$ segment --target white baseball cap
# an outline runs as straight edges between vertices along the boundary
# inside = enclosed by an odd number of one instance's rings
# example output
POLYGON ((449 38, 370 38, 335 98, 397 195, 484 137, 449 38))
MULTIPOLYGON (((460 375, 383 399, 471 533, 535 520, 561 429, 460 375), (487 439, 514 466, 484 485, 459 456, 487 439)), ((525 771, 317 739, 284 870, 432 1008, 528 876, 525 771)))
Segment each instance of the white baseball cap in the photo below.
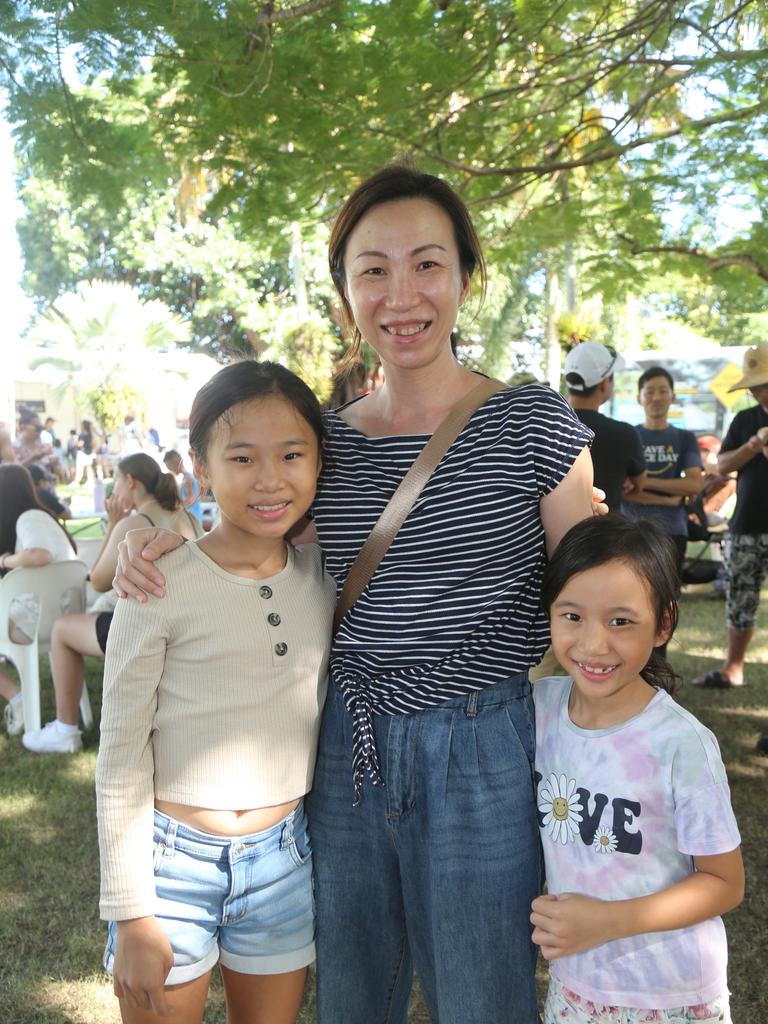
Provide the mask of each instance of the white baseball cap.
POLYGON ((588 341, 579 343, 568 353, 564 368, 564 375, 569 390, 576 392, 592 388, 625 367, 625 360, 612 349, 597 342, 588 341))

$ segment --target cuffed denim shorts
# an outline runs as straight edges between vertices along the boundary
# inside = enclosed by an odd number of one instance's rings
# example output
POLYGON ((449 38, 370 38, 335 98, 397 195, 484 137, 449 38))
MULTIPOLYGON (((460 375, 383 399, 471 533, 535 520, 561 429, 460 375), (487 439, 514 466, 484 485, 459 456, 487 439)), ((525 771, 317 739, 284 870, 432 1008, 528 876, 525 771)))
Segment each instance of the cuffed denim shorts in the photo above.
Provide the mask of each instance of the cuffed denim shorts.
MULTIPOLYGON (((155 916, 167 934, 174 953, 174 963, 165 984, 178 985, 204 975, 218 962, 236 972, 257 975, 286 973, 305 967, 315 960, 312 858, 304 806, 302 802, 285 818, 265 831, 229 838, 202 832, 181 823, 156 810, 154 817, 154 857, 157 903, 155 916)), ((115 922, 110 922, 104 960, 104 968, 112 974, 117 931, 115 922)))

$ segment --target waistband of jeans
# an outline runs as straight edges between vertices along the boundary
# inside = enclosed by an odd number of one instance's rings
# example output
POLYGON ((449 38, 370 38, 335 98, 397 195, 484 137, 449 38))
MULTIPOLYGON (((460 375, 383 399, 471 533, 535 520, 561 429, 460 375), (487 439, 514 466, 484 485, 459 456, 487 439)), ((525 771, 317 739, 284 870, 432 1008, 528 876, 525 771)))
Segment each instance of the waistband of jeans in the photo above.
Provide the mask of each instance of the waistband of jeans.
POLYGON ((201 855, 215 859, 226 855, 230 849, 276 846, 285 847, 293 841, 294 833, 302 826, 305 814, 303 800, 282 819, 266 829, 254 833, 224 836, 205 832, 183 823, 154 808, 154 835, 167 849, 178 847, 190 852, 197 852, 201 855))
POLYGON ((531 691, 531 685, 528 678, 528 669, 503 680, 489 685, 480 689, 475 689, 416 713, 427 713, 458 709, 469 712, 500 705, 519 698, 528 696, 531 691))

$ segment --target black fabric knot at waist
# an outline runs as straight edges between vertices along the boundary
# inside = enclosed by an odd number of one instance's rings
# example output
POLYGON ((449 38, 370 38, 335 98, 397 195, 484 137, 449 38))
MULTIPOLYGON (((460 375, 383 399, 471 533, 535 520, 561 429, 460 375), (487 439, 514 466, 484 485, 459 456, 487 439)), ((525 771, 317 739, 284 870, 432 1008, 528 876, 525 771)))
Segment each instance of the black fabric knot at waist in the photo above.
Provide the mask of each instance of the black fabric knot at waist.
POLYGON ((354 792, 354 806, 358 805, 362 798, 363 784, 366 777, 370 779, 372 785, 383 785, 379 758, 374 731, 373 716, 376 712, 368 689, 364 683, 356 680, 346 680, 343 687, 338 689, 352 720, 352 765, 354 792))

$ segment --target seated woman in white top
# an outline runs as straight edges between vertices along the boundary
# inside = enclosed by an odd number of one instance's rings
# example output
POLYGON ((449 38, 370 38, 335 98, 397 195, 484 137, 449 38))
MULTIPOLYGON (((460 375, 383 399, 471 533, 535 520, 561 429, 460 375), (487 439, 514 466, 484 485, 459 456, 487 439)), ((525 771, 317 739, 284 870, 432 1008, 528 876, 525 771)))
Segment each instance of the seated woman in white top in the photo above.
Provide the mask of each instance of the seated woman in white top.
MULTIPOLYGON (((145 453, 139 452, 122 459, 117 466, 112 494, 105 504, 108 517, 107 531, 101 548, 90 571, 90 581, 95 590, 104 593, 110 591, 117 564, 117 547, 129 530, 140 526, 154 525, 178 532, 187 540, 202 536, 202 529, 194 518, 183 508, 174 476, 163 472, 155 460, 145 453)), ((23 745, 34 752, 74 753, 82 749, 81 733, 78 728, 79 706, 84 679, 84 655, 103 656, 112 616, 111 610, 61 616, 54 624, 51 645, 51 656, 56 702, 56 719, 39 729, 23 734, 23 745)))
MULTIPOLYGON (((61 561, 77 557, 75 543, 55 517, 39 503, 30 472, 21 465, 3 463, 0 467, 0 575, 18 567, 42 566, 54 561, 61 561)), ((14 679, 0 669, 0 695, 8 701, 5 710, 6 727, 9 735, 17 735, 23 730, 23 715, 20 689, 14 679)), ((37 610, 21 600, 12 615, 12 635, 16 643, 31 639, 24 620, 31 619, 33 629, 37 610)), ((30 596, 34 606, 34 597, 30 596)))

